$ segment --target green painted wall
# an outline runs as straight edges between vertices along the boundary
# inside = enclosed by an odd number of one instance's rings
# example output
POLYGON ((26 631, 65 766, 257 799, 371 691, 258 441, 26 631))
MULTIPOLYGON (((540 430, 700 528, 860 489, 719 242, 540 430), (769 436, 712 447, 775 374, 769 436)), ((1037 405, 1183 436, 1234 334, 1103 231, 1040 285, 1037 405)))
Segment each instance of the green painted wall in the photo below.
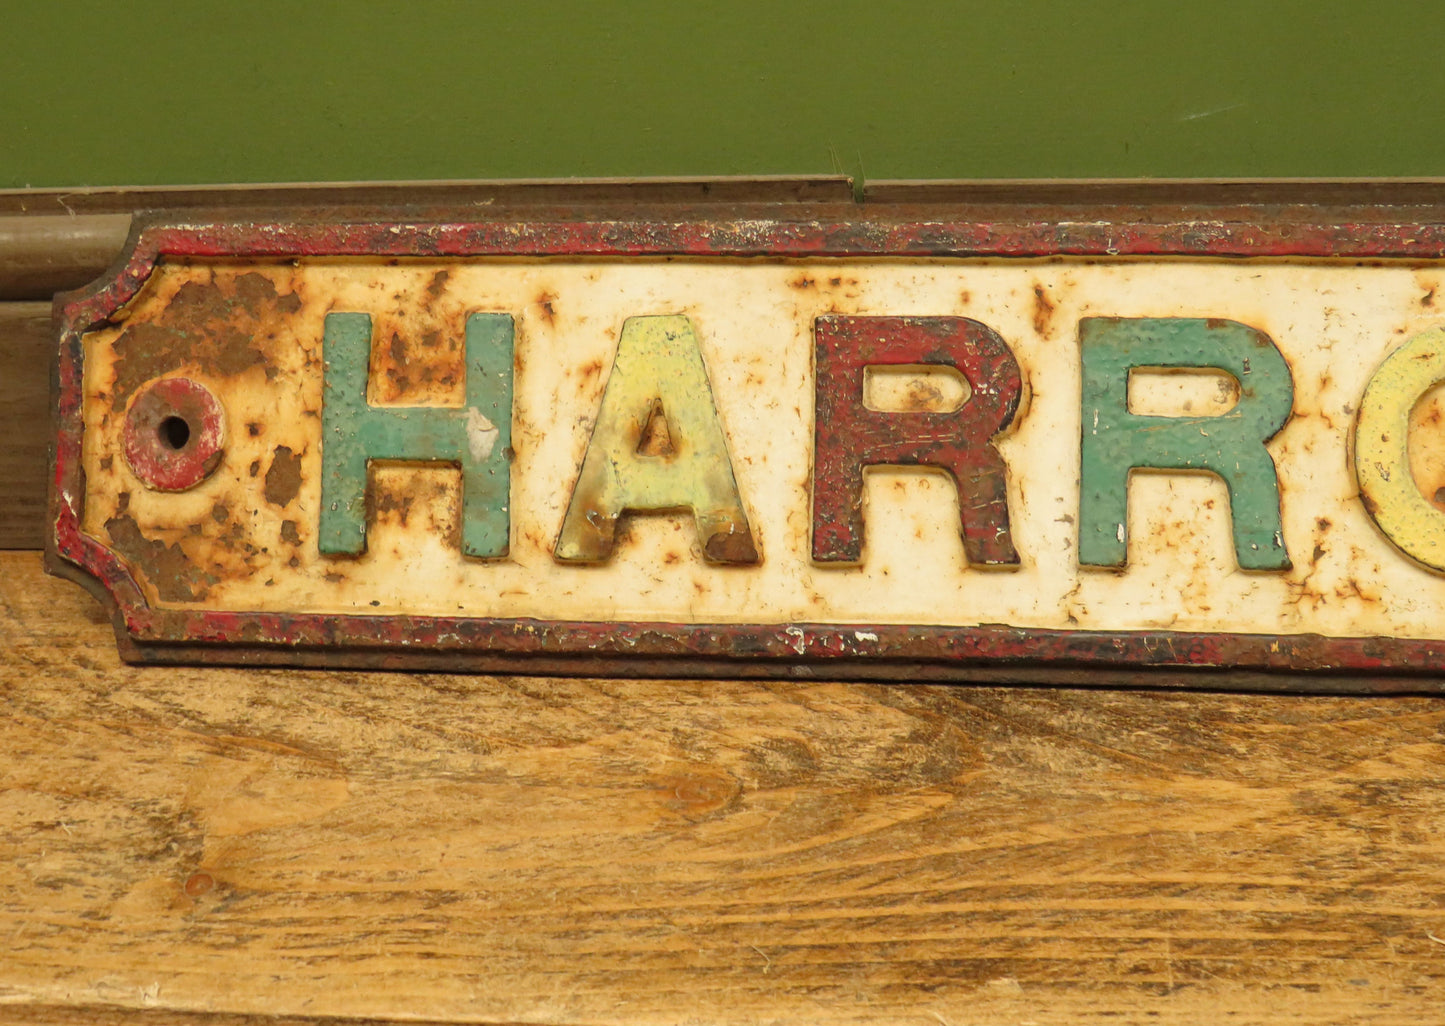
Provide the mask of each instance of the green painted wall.
POLYGON ((0 187, 309 180, 860 172, 867 177, 1286 176, 1445 175, 1445 4, 1324 0, 909 3, 899 0, 562 3, 158 2, 115 6, 0 0, 0 187))

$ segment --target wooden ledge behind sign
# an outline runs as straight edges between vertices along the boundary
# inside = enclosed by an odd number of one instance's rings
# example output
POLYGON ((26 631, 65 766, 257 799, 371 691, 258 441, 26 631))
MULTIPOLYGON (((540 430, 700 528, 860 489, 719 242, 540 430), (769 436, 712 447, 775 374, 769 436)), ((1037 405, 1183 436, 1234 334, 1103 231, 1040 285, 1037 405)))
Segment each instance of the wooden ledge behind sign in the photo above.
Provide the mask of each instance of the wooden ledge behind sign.
MULTIPOLYGON (((395 1022, 523 1024, 864 1023, 958 1026, 979 1023, 1431 1023, 1445 995, 1445 701, 1416 697, 1352 698, 787 682, 665 682, 125 667, 99 605, 77 586, 43 576, 39 552, 47 430, 48 305, 19 301, 0 308, 0 549, 0 608, 0 693, 0 1022, 40 1026, 288 1026, 395 1022)), ((67 275, 90 267, 115 224, 82 225, 67 275)), ((87 193, 75 215, 114 219, 129 199, 87 193)), ((1389 194, 1401 202, 1435 202, 1439 185, 1389 194)), ((10 196, 0 213, 30 214, 39 198, 10 196)))
POLYGON ((798 1023, 1363 1022, 1432 1022, 1445 986, 1445 790, 1440 785, 1445 703, 1427 698, 1337 698, 821 683, 644 682, 276 671, 151 669, 122 666, 98 605, 76 586, 43 576, 38 553, 0 553, 0 630, 9 645, 0 675, 7 715, 1 720, 0 1023, 253 1023, 252 1016, 504 1023, 798 1023))

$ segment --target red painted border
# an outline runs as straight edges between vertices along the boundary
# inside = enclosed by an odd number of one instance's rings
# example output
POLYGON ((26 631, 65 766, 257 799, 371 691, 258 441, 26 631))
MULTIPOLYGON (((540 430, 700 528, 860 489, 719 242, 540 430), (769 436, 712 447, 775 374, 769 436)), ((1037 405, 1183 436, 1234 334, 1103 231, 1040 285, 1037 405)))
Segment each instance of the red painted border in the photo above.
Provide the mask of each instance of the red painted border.
MULTIPOLYGON (((1445 690, 1445 683, 1408 679, 1445 673, 1445 641, 1161 632, 1108 633, 999 627, 602 623, 444 617, 242 613, 153 610, 117 555, 79 530, 84 489, 81 461, 82 337, 134 297, 161 258, 278 258, 307 256, 867 257, 1265 257, 1438 260, 1445 256, 1445 223, 1248 223, 1220 220, 1133 224, 1114 220, 1001 222, 907 221, 861 218, 844 222, 800 219, 459 221, 427 222, 157 223, 135 232, 129 255, 113 277, 55 300, 61 332, 57 372, 58 423, 52 498, 52 567, 97 583, 115 605, 117 634, 127 654, 144 660, 515 668, 533 660, 546 669, 597 672, 643 667, 649 675, 719 673, 794 675, 812 670, 852 676, 1037 680, 1056 667, 1059 679, 1077 679, 1071 671, 1104 671, 1095 682, 1117 683, 1133 668, 1230 671, 1248 687, 1342 691, 1445 690), (1324 682, 1340 674, 1358 675, 1358 685, 1324 682), (1321 675, 1301 684, 1299 674, 1321 675)), ((1127 683, 1152 683, 1130 672, 1127 683)))

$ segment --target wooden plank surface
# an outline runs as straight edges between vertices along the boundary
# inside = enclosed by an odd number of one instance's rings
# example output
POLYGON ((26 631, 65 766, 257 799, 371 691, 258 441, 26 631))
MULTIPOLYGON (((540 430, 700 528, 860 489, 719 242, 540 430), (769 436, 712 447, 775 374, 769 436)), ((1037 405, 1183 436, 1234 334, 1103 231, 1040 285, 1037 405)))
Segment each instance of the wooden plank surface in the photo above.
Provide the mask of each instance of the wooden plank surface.
POLYGON ((1413 1023, 1437 1021, 1445 990, 1444 702, 1425 698, 1343 698, 793 683, 640 682, 318 672, 144 669, 119 665, 102 609, 77 586, 43 577, 38 553, 0 553, 3 716, 0 728, 0 1021, 135 1023, 250 1023, 252 1015, 517 1023, 1143 1023, 1413 1023))
POLYGON ((44 541, 48 448, 52 432, 49 379, 53 350, 50 303, 0 303, 0 549, 43 547, 44 541))
MULTIPOLYGON (((131 217, 125 213, 100 215, 0 216, 0 300, 47 300, 56 291, 79 287, 94 279, 118 256, 130 229, 131 217)), ((5 209, 5 196, 0 192, 0 212, 5 209)))

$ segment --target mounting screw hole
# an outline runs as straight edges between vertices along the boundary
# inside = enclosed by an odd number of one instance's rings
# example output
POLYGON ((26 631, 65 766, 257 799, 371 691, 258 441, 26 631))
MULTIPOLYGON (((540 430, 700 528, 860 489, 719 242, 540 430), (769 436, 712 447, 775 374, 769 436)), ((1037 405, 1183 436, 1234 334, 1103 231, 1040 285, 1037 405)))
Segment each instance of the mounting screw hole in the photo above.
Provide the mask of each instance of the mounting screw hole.
POLYGON ((215 471, 222 463, 225 437, 224 411, 215 396, 201 384, 183 376, 155 379, 139 388, 126 413, 122 434, 124 458, 134 474, 149 489, 160 492, 182 492, 194 487, 215 471))
POLYGON ((189 424, 183 417, 174 416, 168 416, 161 420, 158 426, 158 434, 163 444, 173 450, 181 450, 187 445, 191 435, 191 428, 189 424))

